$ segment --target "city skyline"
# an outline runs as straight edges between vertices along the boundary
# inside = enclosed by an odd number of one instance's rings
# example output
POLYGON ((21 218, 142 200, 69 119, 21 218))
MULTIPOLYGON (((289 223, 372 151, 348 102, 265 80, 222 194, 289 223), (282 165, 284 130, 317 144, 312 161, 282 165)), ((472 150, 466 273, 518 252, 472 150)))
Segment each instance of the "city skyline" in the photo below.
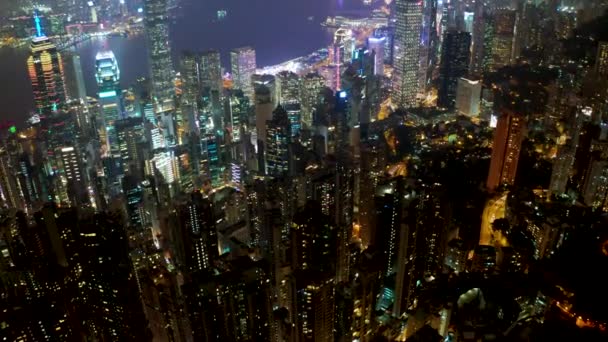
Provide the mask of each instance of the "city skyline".
POLYGON ((26 98, 34 102, 36 111, 22 110, 18 122, 0 123, 0 339, 15 341, 128 341, 173 342, 258 341, 279 342, 486 341, 604 341, 608 336, 608 298, 601 271, 608 267, 608 35, 608 0, 509 0, 444 2, 439 0, 320 0, 239 4, 235 1, 129 0, 96 3, 83 0, 44 0, 35 4, 10 2, 0 25, 0 72, 11 64, 17 73, 25 71, 26 89, 9 80, 0 89, 0 104, 26 98))

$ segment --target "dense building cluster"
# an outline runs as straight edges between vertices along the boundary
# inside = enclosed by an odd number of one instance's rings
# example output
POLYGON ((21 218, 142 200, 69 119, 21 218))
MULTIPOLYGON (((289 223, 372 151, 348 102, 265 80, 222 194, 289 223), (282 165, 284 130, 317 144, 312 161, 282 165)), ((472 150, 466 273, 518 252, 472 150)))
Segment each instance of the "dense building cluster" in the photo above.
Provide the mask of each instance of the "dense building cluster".
POLYGON ((31 35, 11 37, 29 41, 27 66, 35 108, 24 125, 2 129, 0 154, 0 339, 11 341, 289 341, 599 341, 608 339, 604 272, 608 262, 608 1, 574 0, 423 0, 363 1, 364 5, 390 12, 385 26, 360 24, 335 28, 322 59, 313 65, 264 75, 258 68, 255 47, 238 47, 229 52, 229 74, 224 68, 220 50, 172 52, 170 36, 171 11, 180 4, 170 0, 95 2, 56 0, 22 5, 24 9, 45 8, 26 19, 11 18, 11 29, 25 24, 31 35), (127 23, 146 38, 149 76, 125 87, 118 50, 102 49, 94 57, 96 89, 86 89, 80 57, 54 42, 59 31, 111 22, 127 23))

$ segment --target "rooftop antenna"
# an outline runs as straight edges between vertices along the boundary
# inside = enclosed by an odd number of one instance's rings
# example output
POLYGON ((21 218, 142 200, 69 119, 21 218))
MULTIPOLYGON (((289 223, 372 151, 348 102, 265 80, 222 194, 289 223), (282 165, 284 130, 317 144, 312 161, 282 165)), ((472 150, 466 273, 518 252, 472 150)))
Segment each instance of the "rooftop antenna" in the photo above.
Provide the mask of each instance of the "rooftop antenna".
POLYGON ((38 14, 36 10, 34 13, 34 19, 36 31, 36 37, 40 37, 44 36, 44 34, 42 30, 40 16, 39 18, 38 14))

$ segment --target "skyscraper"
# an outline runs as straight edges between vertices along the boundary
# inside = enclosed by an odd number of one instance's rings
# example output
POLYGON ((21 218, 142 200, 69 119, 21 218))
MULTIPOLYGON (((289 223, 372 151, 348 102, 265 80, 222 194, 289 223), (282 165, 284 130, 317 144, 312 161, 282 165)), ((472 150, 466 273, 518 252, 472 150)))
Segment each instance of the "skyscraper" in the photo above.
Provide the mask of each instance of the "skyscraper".
POLYGON ((189 134, 196 131, 195 121, 198 115, 198 101, 201 93, 200 89, 200 73, 199 64, 200 60, 198 54, 187 51, 181 55, 181 66, 182 92, 180 108, 176 113, 176 121, 178 124, 178 138, 180 142, 188 141, 189 134))
POLYGON ((105 141, 107 145, 107 152, 115 156, 119 155, 116 135, 114 126, 114 122, 122 118, 122 109, 121 92, 119 83, 120 77, 120 71, 115 57, 112 51, 99 52, 96 56, 96 79, 99 91, 98 96, 103 115, 104 126, 102 130, 105 134, 105 141))
POLYGON ((213 90, 221 92, 223 85, 221 66, 220 55, 219 51, 215 50, 209 50, 202 53, 200 57, 199 72, 200 77, 201 89, 205 89, 207 88, 213 91, 213 90))
POLYGON ((419 65, 418 86, 419 92, 424 93, 428 90, 432 80, 433 69, 437 62, 437 45, 439 40, 437 34, 437 26, 436 22, 437 16, 437 8, 438 4, 437 0, 422 0, 423 12, 421 31, 419 65))
POLYGON ((598 75, 603 76, 608 76, 608 42, 603 41, 598 44, 598 48, 596 60, 596 64, 595 68, 598 75))
POLYGON ((446 33, 443 41, 441 63, 439 78, 438 106, 451 109, 455 107, 456 98, 456 93, 459 79, 467 74, 469 67, 469 62, 471 38, 471 33, 451 30, 446 33))
POLYGON ((515 41, 515 33, 517 29, 518 16, 516 12, 508 9, 501 9, 494 13, 493 21, 488 24, 494 25, 494 33, 491 44, 491 64, 494 69, 498 69, 511 63, 516 56, 515 41))
POLYGON ((72 206, 77 206, 87 204, 88 199, 87 194, 87 187, 86 176, 80 155, 74 146, 67 146, 58 149, 56 152, 59 157, 61 162, 58 172, 61 175, 62 181, 65 184, 67 199, 72 206))
POLYGON ((231 51, 231 64, 234 88, 241 89, 251 100, 253 97, 253 87, 251 78, 255 74, 257 66, 256 61, 256 55, 255 50, 251 47, 241 47, 231 51))
POLYGON ((36 26, 36 36, 32 39, 32 43, 30 49, 30 55, 27 61, 28 71, 34 96, 34 103, 37 114, 47 116, 56 111, 65 104, 66 96, 62 59, 61 55, 54 44, 44 34, 40 25, 40 18, 36 15, 34 19, 36 26))
POLYGON ((182 100, 183 104, 195 105, 199 95, 200 89, 200 59, 198 55, 190 51, 186 51, 182 53, 181 60, 181 77, 183 82, 182 89, 182 100))
POLYGON ((333 279, 316 272, 314 273, 303 273, 296 275, 297 317, 297 321, 298 341, 315 341, 328 342, 334 340, 334 333, 333 328, 335 309, 335 292, 333 279))
POLYGON ((278 99, 280 104, 297 104, 301 103, 301 86, 300 79, 298 75, 292 72, 284 71, 277 74, 276 76, 279 99, 278 99))
POLYGON ((157 112, 165 111, 173 107, 174 86, 173 83, 173 68, 171 56, 171 50, 169 42, 169 22, 167 8, 167 0, 144 0, 144 12, 145 16, 144 23, 149 60, 153 94, 157 107, 157 112))
POLYGON ((75 76, 76 90, 76 94, 75 98, 76 98, 86 104, 87 96, 85 84, 81 62, 79 55, 72 55, 72 62, 75 76))
POLYGON ((22 194, 19 188, 19 185, 15 176, 17 169, 14 164, 14 161, 7 149, 3 147, 4 148, 0 148, 0 203, 3 207, 19 209, 23 209, 25 204, 24 199, 21 195, 22 194))
POLYGON ((481 90, 482 86, 480 80, 475 80, 475 81, 463 78, 459 78, 456 93, 455 107, 458 113, 464 115, 472 117, 473 116, 478 116, 480 112, 481 90))
POLYGON ((388 64, 393 65, 394 50, 395 28, 392 26, 384 26, 386 27, 381 27, 374 30, 373 37, 378 38, 384 38, 384 63, 388 64))
POLYGON ((316 73, 310 73, 303 77, 302 84, 302 111, 301 118, 302 116, 302 121, 307 127, 311 127, 313 123, 313 114, 315 107, 319 102, 320 94, 325 85, 325 79, 320 75, 316 73))
POLYGON ((369 37, 367 41, 367 45, 370 50, 374 51, 374 75, 384 75, 384 70, 385 48, 387 37, 369 37))
POLYGON ((115 127, 117 139, 117 145, 123 170, 125 174, 130 174, 140 181, 143 175, 143 169, 144 159, 140 148, 140 144, 143 139, 143 123, 141 118, 126 118, 126 119, 115 121, 115 127))
POLYGON ((192 193, 188 202, 179 208, 180 232, 184 250, 178 253, 178 257, 183 267, 191 272, 195 271, 210 270, 219 254, 218 249, 218 242, 216 228, 213 213, 212 203, 197 192, 192 193))
POLYGON ((487 181, 487 188, 492 191, 502 184, 509 185, 514 184, 522 144, 525 134, 525 119, 523 116, 503 108, 501 112, 494 135, 494 141, 492 151, 492 155, 489 173, 487 181))
POLYGON ((266 160, 266 171, 268 175, 275 177, 286 175, 289 169, 289 144, 291 140, 291 123, 289 120, 288 114, 283 107, 279 106, 274 110, 272 120, 267 121, 265 154, 266 160))
POLYGON ((416 98, 418 91, 419 56, 422 19, 422 1, 418 0, 397 0, 395 6, 396 27, 394 45, 394 61, 393 84, 393 91, 392 98, 393 104, 399 107, 407 108, 416 106, 416 98))

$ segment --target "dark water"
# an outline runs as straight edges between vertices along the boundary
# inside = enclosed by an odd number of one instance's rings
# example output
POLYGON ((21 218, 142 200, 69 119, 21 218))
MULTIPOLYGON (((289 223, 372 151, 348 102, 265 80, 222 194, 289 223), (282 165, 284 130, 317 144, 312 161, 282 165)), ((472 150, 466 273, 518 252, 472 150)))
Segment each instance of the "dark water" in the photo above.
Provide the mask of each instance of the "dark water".
MULTIPOLYGON (((362 4, 361 0, 185 0, 181 8, 176 9, 171 25, 171 40, 175 61, 182 50, 191 50, 200 51, 213 48, 219 50, 222 54, 223 66, 229 70, 229 51, 233 48, 246 45, 253 46, 256 50, 258 66, 277 64, 285 60, 307 54, 328 44, 332 34, 319 25, 329 15, 357 12, 363 14, 368 10, 362 4), (217 20, 217 10, 227 10, 227 17, 223 20, 217 20)), ((136 78, 148 75, 148 68, 144 37, 140 35, 126 38, 117 37, 96 39, 82 43, 70 50, 80 55, 88 94, 93 96, 97 91, 94 78, 94 65, 95 55, 99 50, 111 49, 116 56, 121 70, 121 82, 124 88, 133 83, 136 78)), ((27 48, 16 49, 0 48, 0 121, 4 122, 10 120, 22 122, 33 107, 30 85, 26 70, 27 48)))

